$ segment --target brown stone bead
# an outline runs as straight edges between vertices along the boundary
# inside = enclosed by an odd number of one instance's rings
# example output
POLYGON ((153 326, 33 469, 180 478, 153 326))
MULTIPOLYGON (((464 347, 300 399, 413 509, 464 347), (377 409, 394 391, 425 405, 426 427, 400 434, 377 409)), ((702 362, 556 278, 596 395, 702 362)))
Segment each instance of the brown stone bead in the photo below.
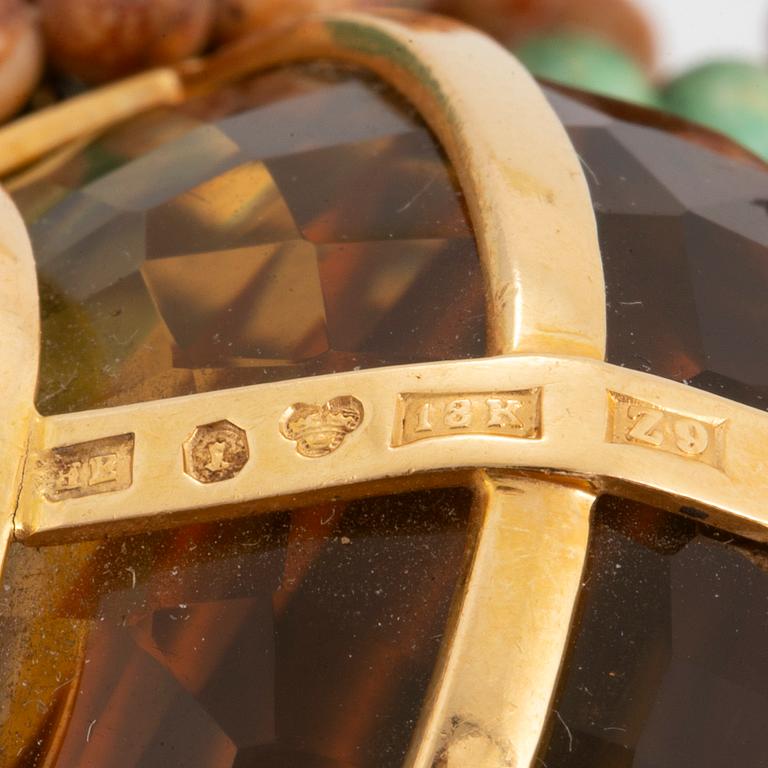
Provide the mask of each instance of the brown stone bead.
POLYGON ((47 46, 53 64, 65 73, 89 83, 102 82, 152 66, 173 63, 199 52, 207 44, 213 20, 213 0, 40 0, 41 18, 47 46))
POLYGON ((231 41, 274 24, 290 23, 310 14, 324 11, 344 9, 356 6, 355 0, 216 0, 214 38, 220 42, 231 41))
POLYGON ((398 768, 402 765, 439 651, 451 601, 462 568, 472 494, 462 489, 445 489, 336 503, 94 543, 41 548, 13 546, 0 593, 0 755, 12 755, 3 768, 182 768, 398 768))
POLYGON ((536 763, 557 768, 662 768, 682 766, 761 768, 768 764, 768 743, 765 738, 768 704, 768 549, 687 519, 618 498, 605 497, 598 502, 577 620, 549 724, 536 763))
POLYGON ((21 0, 1 0, 0 5, 0 121, 4 120, 18 112, 29 99, 42 76, 44 61, 43 43, 36 12, 30 8, 21 0))
POLYGON ((261 30, 271 25, 292 23, 312 14, 342 10, 390 7, 428 10, 433 4, 432 0, 216 0, 216 14, 214 37, 218 42, 228 42, 261 30))
POLYGON ((653 69, 655 54, 653 34, 647 18, 631 0, 438 0, 437 11, 452 15, 484 30, 513 47, 519 44, 531 35, 566 29, 581 30, 599 35, 619 46, 648 68, 653 69))
POLYGON ((45 413, 132 402, 323 373, 404 363, 483 356, 485 349, 485 313, 482 280, 474 239, 451 168, 420 120, 376 81, 321 67, 310 70, 285 70, 237 84, 180 109, 152 112, 105 134, 77 156, 13 193, 29 224, 38 263, 42 296, 43 350, 38 406, 45 413))

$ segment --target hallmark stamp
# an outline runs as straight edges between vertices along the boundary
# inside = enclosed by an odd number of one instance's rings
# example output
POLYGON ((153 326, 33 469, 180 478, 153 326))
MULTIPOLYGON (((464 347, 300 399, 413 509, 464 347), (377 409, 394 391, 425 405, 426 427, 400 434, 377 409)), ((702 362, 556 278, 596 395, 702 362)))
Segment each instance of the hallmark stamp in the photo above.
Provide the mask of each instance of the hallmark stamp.
POLYGON ((284 412, 280 421, 280 432, 287 439, 296 442, 298 454, 311 458, 318 458, 328 455, 340 447, 347 436, 356 430, 362 421, 364 414, 363 404, 356 398, 351 396, 341 396, 328 401, 322 405, 311 405, 304 403, 293 404, 284 412))
POLYGON ((499 436, 522 439, 538 439, 541 435, 541 387, 524 390, 504 392, 433 394, 409 393, 401 394, 398 401, 392 445, 396 447, 427 438, 451 436, 466 434, 499 436))
POLYGON ((725 420, 687 415, 616 392, 609 391, 609 407, 608 440, 613 443, 644 446, 708 464, 722 470, 722 462, 725 428, 725 420))
POLYGON ((226 420, 198 426, 183 445, 184 470, 189 476, 202 483, 214 483, 232 478, 242 470, 249 458, 249 447, 245 430, 226 420))
POLYGON ((132 484, 134 444, 134 434, 125 434, 51 449, 40 463, 44 492, 47 499, 53 502, 127 489, 132 484))

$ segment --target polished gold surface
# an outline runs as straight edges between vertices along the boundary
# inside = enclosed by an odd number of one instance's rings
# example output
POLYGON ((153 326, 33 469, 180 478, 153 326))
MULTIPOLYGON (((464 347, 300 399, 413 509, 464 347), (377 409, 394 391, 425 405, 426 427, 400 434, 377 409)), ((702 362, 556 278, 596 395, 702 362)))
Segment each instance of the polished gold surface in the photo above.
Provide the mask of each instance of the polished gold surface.
POLYGON ((409 768, 530 768, 556 684, 586 558, 590 511, 595 494, 613 490, 760 540, 768 540, 766 456, 768 414, 688 387, 605 363, 605 289, 592 209, 578 158, 537 86, 505 51, 477 33, 433 18, 344 14, 310 21, 289 33, 282 30, 175 72, 163 71, 114 87, 0 130, 0 154, 22 161, 147 107, 214 87, 230 77, 298 59, 332 58, 371 69, 404 94, 430 123, 457 170, 475 229, 486 278, 491 353, 506 355, 488 359, 386 368, 263 385, 114 408, 35 419, 32 404, 38 340, 36 297, 29 246, 18 215, 4 198, 0 220, 4 278, 0 283, 5 345, 2 360, 5 416, 0 434, 6 499, 5 533, 33 546, 160 528, 343 496, 352 497, 444 482, 447 472, 481 488, 475 542, 438 671, 408 761, 409 768))
POLYGON ((3 336, 3 350, 0 356, 0 400, 2 404, 2 417, 0 421, 0 454, 3 458, 0 470, 0 506, 4 511, 0 526, 0 575, 4 564, 6 549, 13 530, 13 519, 18 501, 19 485, 26 461, 30 427, 35 414, 33 403, 39 352, 39 321, 37 289, 33 256, 24 224, 17 210, 4 191, 0 191, 0 320, 3 336))
POLYGON ((346 486, 353 492, 363 485, 421 473, 473 468, 514 468, 556 473, 562 482, 578 482, 595 490, 613 489, 619 482, 631 496, 651 495, 662 507, 694 507, 719 526, 768 540, 767 478, 763 467, 764 446, 768 443, 768 414, 670 381, 597 361, 575 358, 511 356, 483 360, 396 367, 290 381, 41 419, 34 433, 16 524, 18 536, 32 543, 137 530, 219 517, 225 505, 260 503, 264 509, 276 508, 281 498, 335 492, 346 486), (122 491, 49 501, 38 458, 61 446, 82 444, 131 431, 136 436, 132 486, 122 491), (302 455, 281 432, 281 418, 294 401, 321 403, 343 393, 360 401, 366 416, 335 450, 317 459, 302 455), (184 471, 183 444, 196 427, 224 419, 243 429, 250 445, 250 461, 236 476, 201 485, 184 471), (456 415, 477 392, 537 391, 542 394, 539 437, 501 429, 488 414, 485 393, 476 418, 456 422, 456 415), (403 394, 428 400, 434 393, 453 402, 453 426, 435 436, 400 445, 403 394), (719 460, 687 443, 691 423, 717 425, 719 460), (671 426, 663 434, 675 449, 649 441, 642 416, 647 412, 668 417, 671 426), (615 394, 645 405, 616 432, 615 394), (674 425, 684 424, 678 436, 674 425))
POLYGON ((446 644, 442 661, 407 763, 407 768, 494 768, 532 765, 558 675, 580 586, 587 549, 591 511, 594 498, 591 494, 551 483, 481 472, 476 478, 480 492, 479 531, 463 597, 454 620, 454 632, 446 644))

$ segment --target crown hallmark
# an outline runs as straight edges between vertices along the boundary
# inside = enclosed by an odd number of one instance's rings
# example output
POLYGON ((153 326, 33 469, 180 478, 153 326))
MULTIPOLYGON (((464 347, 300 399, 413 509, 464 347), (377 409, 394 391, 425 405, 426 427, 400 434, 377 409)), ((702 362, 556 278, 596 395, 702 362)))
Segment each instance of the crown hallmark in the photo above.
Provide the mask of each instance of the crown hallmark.
POLYGON ((304 403, 295 403, 284 412, 280 422, 280 432, 285 438, 296 442, 298 453, 309 458, 318 458, 328 455, 341 446, 347 435, 355 431, 362 421, 364 413, 363 404, 354 396, 341 396, 332 399, 321 405, 312 405, 304 403))

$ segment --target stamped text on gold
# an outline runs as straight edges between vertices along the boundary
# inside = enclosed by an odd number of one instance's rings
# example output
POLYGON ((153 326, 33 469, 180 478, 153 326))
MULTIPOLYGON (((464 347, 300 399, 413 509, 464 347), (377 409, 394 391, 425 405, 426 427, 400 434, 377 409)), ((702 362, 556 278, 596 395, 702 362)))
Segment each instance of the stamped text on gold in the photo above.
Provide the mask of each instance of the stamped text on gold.
POLYGON ((609 410, 608 439, 614 443, 644 446, 702 462, 721 469, 725 434, 725 423, 723 419, 706 418, 679 413, 611 390, 609 394, 609 410))
POLYGON ((397 408, 396 422, 392 442, 395 447, 428 438, 466 434, 503 436, 511 438, 538 439, 541 435, 541 388, 503 392, 433 394, 407 393, 400 395, 397 408))
POLYGON ((53 448, 41 463, 41 470, 44 486, 44 494, 52 502, 126 489, 131 486, 133 468, 134 434, 124 434, 72 445, 53 448))

